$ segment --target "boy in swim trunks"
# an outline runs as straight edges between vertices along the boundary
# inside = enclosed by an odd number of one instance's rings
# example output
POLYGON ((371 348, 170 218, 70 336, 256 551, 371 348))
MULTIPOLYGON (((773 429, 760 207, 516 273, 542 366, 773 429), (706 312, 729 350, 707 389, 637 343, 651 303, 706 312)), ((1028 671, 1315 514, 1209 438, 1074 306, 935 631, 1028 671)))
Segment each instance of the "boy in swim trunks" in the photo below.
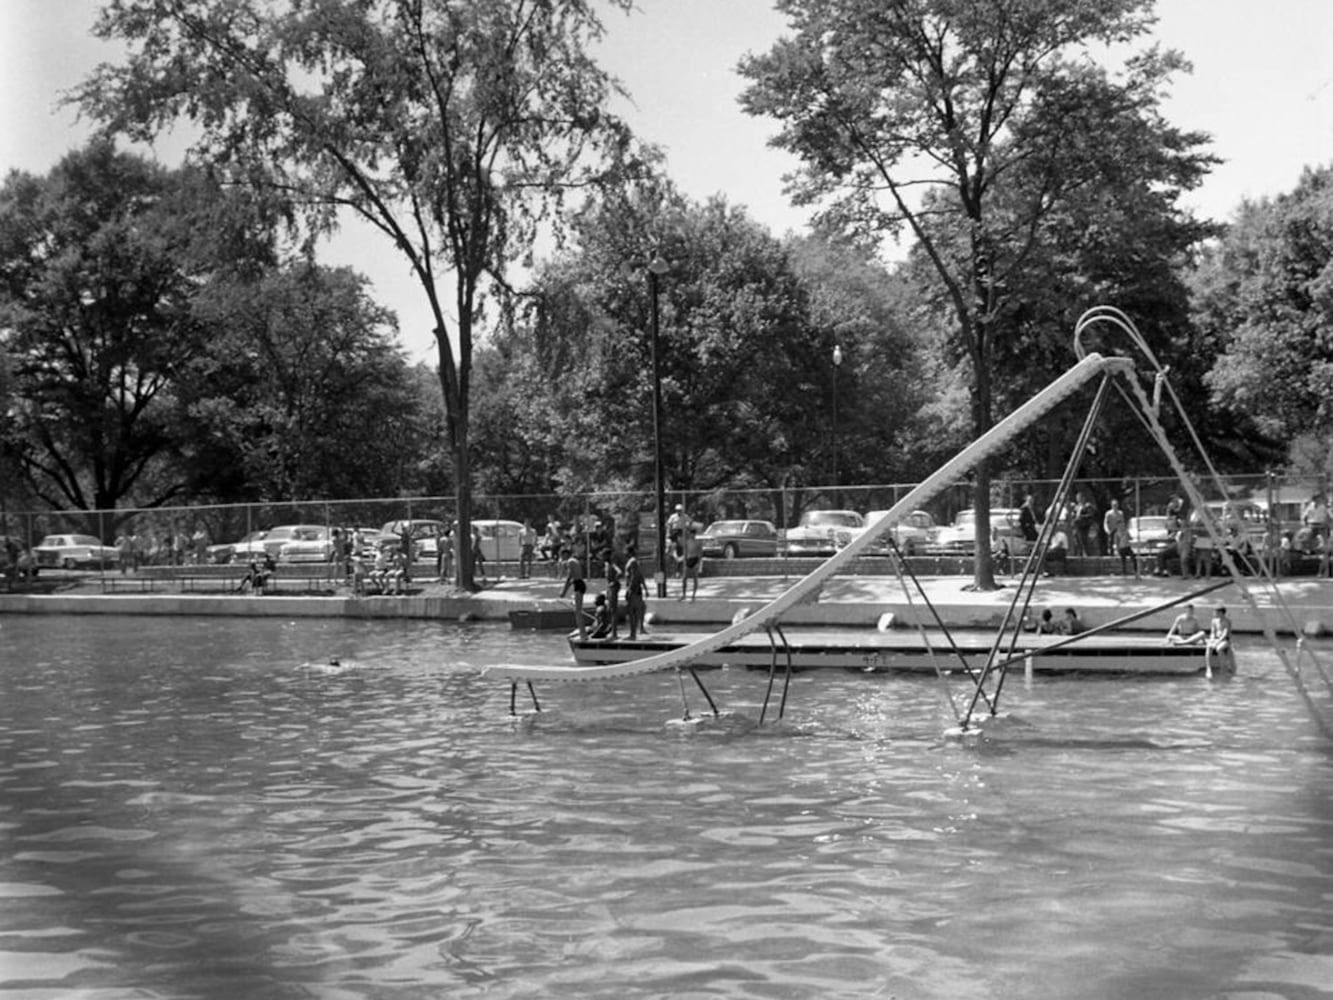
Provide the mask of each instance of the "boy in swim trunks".
POLYGON ((565 567, 565 578, 560 595, 563 599, 572 588, 577 629, 580 639, 587 639, 587 630, 583 608, 586 581, 582 563, 573 553, 567 549, 562 551, 561 557, 565 567))
POLYGON ((1172 645, 1193 645, 1201 643, 1207 638, 1207 634, 1195 615, 1193 604, 1187 604, 1185 609, 1174 621, 1164 639, 1165 643, 1172 645))

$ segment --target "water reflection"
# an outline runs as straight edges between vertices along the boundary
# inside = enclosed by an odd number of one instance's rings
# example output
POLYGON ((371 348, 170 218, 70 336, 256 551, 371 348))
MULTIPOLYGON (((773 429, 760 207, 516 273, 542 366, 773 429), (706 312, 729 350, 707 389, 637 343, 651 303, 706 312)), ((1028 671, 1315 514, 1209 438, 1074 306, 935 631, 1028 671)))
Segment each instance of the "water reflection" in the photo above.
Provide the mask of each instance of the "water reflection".
POLYGON ((1333 996, 1333 798, 1328 751, 1275 658, 1257 658, 1232 680, 1044 680, 1011 688, 1006 716, 965 742, 942 738, 953 717, 937 681, 828 673, 798 677, 784 723, 756 729, 763 682, 740 671, 710 674, 709 687, 734 717, 680 726, 676 679, 657 675, 598 685, 539 688, 545 713, 508 718, 508 688, 477 676, 487 662, 564 659, 558 639, 474 624, 10 617, 1 621, 0 745, 0 989, 7 995, 326 997, 1095 997, 1333 996))

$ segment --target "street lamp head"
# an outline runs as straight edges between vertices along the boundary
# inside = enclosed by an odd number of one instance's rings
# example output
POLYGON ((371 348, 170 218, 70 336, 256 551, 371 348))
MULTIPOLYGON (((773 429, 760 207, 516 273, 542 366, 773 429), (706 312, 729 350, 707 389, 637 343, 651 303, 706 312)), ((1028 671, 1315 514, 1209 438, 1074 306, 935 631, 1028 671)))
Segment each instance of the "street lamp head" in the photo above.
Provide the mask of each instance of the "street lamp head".
POLYGON ((840 345, 835 345, 833 352, 832 359, 834 366, 840 366, 843 359, 843 354, 840 345))
POLYGON ((658 276, 666 274, 669 269, 669 263, 659 255, 655 255, 647 266, 652 273, 658 276))

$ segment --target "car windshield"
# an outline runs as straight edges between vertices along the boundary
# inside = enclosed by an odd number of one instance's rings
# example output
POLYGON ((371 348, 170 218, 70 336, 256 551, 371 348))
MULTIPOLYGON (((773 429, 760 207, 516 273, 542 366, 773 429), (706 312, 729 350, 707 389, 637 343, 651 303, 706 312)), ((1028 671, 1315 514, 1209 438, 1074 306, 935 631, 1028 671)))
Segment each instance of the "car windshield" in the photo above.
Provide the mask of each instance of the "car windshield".
MULTIPOLYGON (((993 527, 1017 522, 1017 512, 1007 508, 995 508, 990 510, 990 522, 993 527)), ((967 510, 959 512, 955 519, 954 524, 959 527, 975 525, 975 510, 967 510)))
POLYGON ((746 522, 732 521, 725 521, 723 522, 715 522, 706 529, 705 534, 713 535, 730 534, 737 534, 742 532, 746 522))
POLYGON ((804 523, 809 526, 861 527, 861 521, 859 515, 851 512, 827 511, 809 512, 804 516, 804 523))

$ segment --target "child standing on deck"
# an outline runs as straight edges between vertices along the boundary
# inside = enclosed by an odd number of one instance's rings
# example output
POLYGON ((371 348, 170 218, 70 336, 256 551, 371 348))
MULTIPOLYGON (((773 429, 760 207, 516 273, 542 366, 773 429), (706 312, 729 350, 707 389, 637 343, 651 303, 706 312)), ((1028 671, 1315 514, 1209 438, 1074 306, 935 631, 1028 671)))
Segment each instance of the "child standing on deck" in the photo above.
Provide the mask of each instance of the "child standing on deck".
POLYGON ((576 555, 567 549, 562 551, 561 557, 565 567, 565 578, 560 595, 563 599, 572 588, 577 631, 580 639, 586 639, 588 636, 583 607, 586 582, 582 563, 576 555))

